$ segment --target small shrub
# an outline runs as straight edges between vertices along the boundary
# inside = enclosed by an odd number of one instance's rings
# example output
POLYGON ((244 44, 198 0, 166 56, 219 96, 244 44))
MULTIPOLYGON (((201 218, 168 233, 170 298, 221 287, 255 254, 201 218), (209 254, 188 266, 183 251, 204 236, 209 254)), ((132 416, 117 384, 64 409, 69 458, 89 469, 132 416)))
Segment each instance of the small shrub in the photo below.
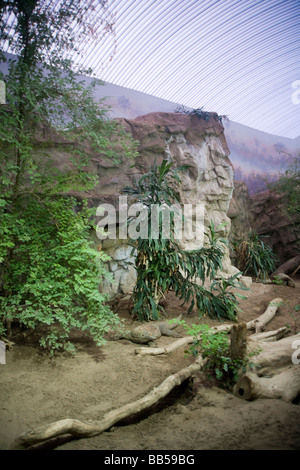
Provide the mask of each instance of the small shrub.
MULTIPOLYGON (((0 259, 2 255, 2 285, 0 291, 0 325, 7 319, 16 321, 28 328, 33 329, 40 325, 46 325, 49 332, 41 340, 41 345, 51 351, 62 349, 69 350, 74 349, 69 342, 69 334, 74 327, 89 332, 99 346, 104 342, 104 334, 119 323, 118 318, 105 303, 106 297, 99 290, 99 284, 106 275, 105 262, 110 258, 105 254, 95 249, 89 238, 89 219, 92 212, 84 205, 78 213, 74 211, 76 201, 72 197, 49 198, 41 203, 37 199, 28 197, 27 202, 14 213, 0 212, 0 259)), ((3 325, 0 334, 4 333, 3 325)))
MULTIPOLYGON (((203 110, 203 107, 194 109, 189 109, 182 105, 180 105, 175 108, 174 112, 177 113, 187 114, 190 115, 194 115, 201 119, 203 119, 207 122, 210 118, 210 113, 206 111, 203 110)), ((224 115, 217 115, 218 120, 221 122, 224 120, 229 121, 228 116, 224 115)))
POLYGON ((264 279, 275 270, 277 258, 270 246, 268 245, 251 229, 247 235, 236 238, 231 244, 232 254, 236 261, 237 268, 245 274, 253 275, 257 278, 264 279))
POLYGON ((215 295, 215 299, 220 301, 216 306, 215 310, 219 319, 226 318, 236 321, 236 315, 239 310, 238 305, 238 301, 237 297, 243 299, 247 298, 231 289, 238 288, 242 290, 250 290, 244 286, 238 281, 238 277, 241 273, 237 273, 227 279, 222 277, 219 279, 215 279, 212 284, 211 287, 212 292, 216 291, 215 295))
POLYGON ((279 278, 279 277, 275 275, 272 281, 274 284, 278 285, 282 285, 284 284, 283 280, 279 278))
POLYGON ((230 390, 238 378, 238 375, 241 370, 245 371, 247 367, 251 367, 250 358, 254 353, 243 359, 232 359, 230 356, 230 343, 228 333, 224 331, 218 332, 214 331, 206 324, 199 325, 193 324, 189 327, 183 320, 181 323, 187 331, 187 334, 192 336, 195 338, 191 348, 185 352, 194 356, 202 355, 202 357, 207 359, 204 370, 208 375, 214 377, 223 385, 230 390))

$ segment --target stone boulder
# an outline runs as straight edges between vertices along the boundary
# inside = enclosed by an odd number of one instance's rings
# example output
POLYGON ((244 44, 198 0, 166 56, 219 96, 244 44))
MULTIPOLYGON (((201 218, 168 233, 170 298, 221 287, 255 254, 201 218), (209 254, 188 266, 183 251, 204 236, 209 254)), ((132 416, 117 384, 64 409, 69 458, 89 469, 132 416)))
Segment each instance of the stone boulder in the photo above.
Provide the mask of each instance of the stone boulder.
MULTIPOLYGON (((233 190, 233 167, 229 158, 229 151, 224 134, 224 128, 216 113, 209 113, 207 120, 194 115, 175 113, 154 112, 131 120, 121 118, 114 120, 128 135, 128 145, 131 145, 132 137, 138 144, 138 156, 134 160, 124 157, 124 148, 120 146, 121 163, 115 164, 112 159, 105 159, 86 144, 86 153, 90 155, 90 169, 97 177, 98 183, 95 188, 83 194, 79 190, 69 193, 80 200, 87 197, 90 207, 98 207, 104 204, 110 204, 116 208, 117 218, 125 211, 119 200, 123 186, 130 185, 150 168, 155 161, 158 165, 165 159, 174 162, 175 166, 189 165, 189 169, 181 173, 180 197, 183 204, 190 204, 194 210, 184 217, 190 221, 193 231, 197 228, 194 207, 199 204, 202 208, 202 232, 206 231, 212 220, 216 227, 223 223, 223 227, 218 234, 228 240, 231 222, 227 214, 233 190)), ((102 240, 96 239, 98 247, 110 255, 111 261, 106 264, 114 282, 105 281, 102 286, 102 290, 114 294, 127 293, 133 290, 136 280, 136 274, 133 265, 135 258, 127 239, 110 239, 102 240)), ((39 135, 39 142, 46 147, 53 160, 53 165, 59 168, 71 168, 70 149, 75 143, 60 136, 43 123, 39 135)), ((223 267, 223 274, 228 276, 238 271, 231 264, 227 247, 223 267)), ((197 249, 203 246, 203 238, 199 240, 182 240, 182 247, 188 249, 197 249)))

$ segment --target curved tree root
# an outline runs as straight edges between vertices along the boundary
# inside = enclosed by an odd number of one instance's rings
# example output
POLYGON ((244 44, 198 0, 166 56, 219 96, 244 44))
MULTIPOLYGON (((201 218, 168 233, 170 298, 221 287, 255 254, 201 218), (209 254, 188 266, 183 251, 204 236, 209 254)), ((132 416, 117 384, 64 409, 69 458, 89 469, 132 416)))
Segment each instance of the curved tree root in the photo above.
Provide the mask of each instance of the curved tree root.
POLYGON ((196 361, 189 366, 170 376, 160 385, 142 398, 134 402, 125 405, 109 412, 99 421, 94 421, 84 422, 74 419, 64 419, 35 429, 22 434, 11 444, 11 449, 27 449, 43 443, 50 442, 53 438, 64 437, 64 442, 70 438, 83 438, 92 437, 100 434, 117 423, 127 418, 150 408, 160 400, 165 397, 177 386, 181 384, 197 371, 201 370, 206 361, 200 356, 196 361))

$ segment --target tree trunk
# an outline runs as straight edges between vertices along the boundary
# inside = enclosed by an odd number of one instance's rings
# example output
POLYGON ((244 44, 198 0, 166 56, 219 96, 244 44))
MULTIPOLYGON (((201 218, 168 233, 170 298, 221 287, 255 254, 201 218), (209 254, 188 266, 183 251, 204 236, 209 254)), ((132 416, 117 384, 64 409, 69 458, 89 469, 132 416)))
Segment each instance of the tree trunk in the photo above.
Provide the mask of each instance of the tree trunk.
POLYGON ((241 375, 233 389, 233 394, 247 400, 253 400, 257 398, 277 398, 289 402, 293 401, 300 393, 300 369, 298 356, 297 356, 300 344, 300 333, 296 335, 284 338, 278 341, 266 342, 262 340, 259 341, 255 338, 263 337, 259 335, 253 335, 253 337, 249 337, 248 349, 254 351, 260 348, 260 352, 251 359, 252 365, 251 370, 249 367, 245 374, 241 375))
POLYGON ((299 365, 293 365, 272 377, 258 377, 257 374, 249 372, 240 378, 234 388, 233 393, 238 396, 246 400, 252 400, 260 398, 266 398, 281 399, 287 402, 292 402, 300 393, 300 369, 299 365))
POLYGON ((249 339, 252 341, 254 340, 257 341, 269 342, 270 341, 277 341, 285 336, 285 335, 287 331, 287 327, 285 326, 273 331, 271 331, 253 334, 249 339))
POLYGON ((230 352, 230 356, 233 361, 238 359, 242 360, 246 357, 247 349, 247 326, 245 322, 241 324, 233 325, 231 331, 230 352))
POLYGON ((276 313, 277 310, 283 301, 283 299, 279 298, 277 298, 272 301, 269 304, 265 312, 259 317, 255 320, 251 321, 247 323, 247 329, 255 329, 256 333, 260 332, 264 330, 266 324, 270 322, 274 317, 276 313))
POLYGON ((291 273, 298 268, 299 268, 300 262, 300 255, 297 255, 286 262, 284 263, 275 270, 270 277, 272 279, 279 273, 289 274, 291 273))
POLYGON ((291 273, 291 276, 294 276, 300 269, 300 263, 297 268, 291 273))
POLYGON ((251 362, 256 366, 258 375, 274 375, 281 369, 290 366, 292 363, 292 356, 296 346, 298 347, 297 342, 300 346, 300 332, 297 335, 289 336, 277 341, 269 342, 257 341, 250 336, 248 339, 248 351, 253 352, 261 349, 260 352, 252 357, 251 362))

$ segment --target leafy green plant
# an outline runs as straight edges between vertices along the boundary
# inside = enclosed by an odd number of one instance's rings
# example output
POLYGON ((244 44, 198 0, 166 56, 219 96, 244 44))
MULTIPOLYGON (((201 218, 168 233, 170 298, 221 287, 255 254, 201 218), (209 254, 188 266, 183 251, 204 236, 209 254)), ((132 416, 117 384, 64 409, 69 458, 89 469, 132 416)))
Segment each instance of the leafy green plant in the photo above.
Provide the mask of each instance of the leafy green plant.
MULTIPOLYGON (((148 173, 144 174, 134 186, 124 188, 122 192, 133 197, 135 201, 149 208, 155 204, 161 205, 166 204, 170 210, 170 231, 167 238, 164 234, 161 217, 157 237, 151 237, 153 221, 151 215, 151 210, 147 211, 148 238, 139 237, 135 240, 130 240, 137 253, 136 261, 137 281, 133 293, 133 300, 134 304, 133 313, 141 320, 155 320, 165 313, 159 301, 167 292, 172 290, 183 303, 189 303, 189 313, 196 305, 200 315, 207 315, 220 318, 234 318, 233 297, 223 295, 219 292, 216 296, 211 290, 204 287, 204 283, 207 278, 214 279, 218 270, 221 268, 225 241, 219 237, 212 221, 206 234, 208 245, 198 250, 182 250, 176 238, 174 219, 175 215, 170 208, 175 203, 180 203, 177 189, 177 185, 180 181, 178 173, 186 168, 184 167, 172 168, 174 163, 164 160, 160 166, 154 164, 148 173)), ((213 286, 217 290, 217 283, 213 286)))
POLYGON ((109 259, 103 252, 99 252, 89 240, 89 222, 91 213, 85 203, 79 212, 74 212, 75 202, 72 197, 43 199, 43 206, 33 198, 26 201, 12 219, 12 214, 2 214, 2 223, 0 227, 1 241, 0 253, 2 258, 2 286, 0 300, 2 321, 7 318, 18 322, 29 328, 35 328, 40 325, 49 325, 48 332, 41 340, 41 345, 52 351, 61 348, 70 350, 69 333, 76 327, 91 334, 97 344, 102 344, 104 335, 109 329, 118 327, 120 321, 105 304, 106 296, 99 292, 99 283, 106 277, 105 262, 109 259), (18 216, 22 212, 22 219, 18 216))
POLYGON ((238 374, 241 370, 245 371, 247 367, 251 367, 250 359, 253 353, 247 357, 242 359, 232 359, 230 356, 230 343, 228 333, 224 331, 217 332, 212 329, 206 324, 199 325, 193 324, 189 327, 185 321, 180 321, 187 331, 187 334, 192 336, 195 338, 191 348, 185 352, 194 356, 201 354, 206 361, 204 368, 207 374, 215 378, 227 388, 231 388, 237 380, 238 374))
POLYGON ((277 285, 282 285, 284 284, 282 279, 281 279, 277 276, 275 275, 272 280, 273 283, 277 285))
MULTIPOLYGON (((99 285, 106 275, 105 265, 107 256, 97 250, 90 240, 92 212, 84 201, 86 192, 95 187, 98 178, 91 165, 91 158, 106 158, 116 163, 121 159, 135 156, 133 141, 113 122, 107 118, 108 106, 94 101, 95 80, 88 84, 80 79, 79 72, 75 72, 72 62, 63 58, 63 52, 74 49, 74 22, 85 30, 84 16, 88 11, 81 0, 69 0, 62 2, 50 13, 44 2, 36 0, 25 2, 14 0, 0 4, 0 46, 9 46, 19 57, 8 60, 7 74, 0 75, 6 86, 6 105, 1 105, 0 114, 0 310, 0 334, 5 334, 5 319, 12 319, 30 328, 46 324, 49 333, 40 343, 51 350, 73 348, 69 341, 71 329, 77 328, 90 333, 98 344, 102 343, 106 331, 118 325, 119 321, 105 303, 106 297, 99 292, 99 285), (56 156, 59 151, 68 155, 65 162, 56 156), (6 22, 9 15, 15 20, 6 22)), ((0 61, 6 61, 5 57, 0 53, 0 61)))
POLYGON ((264 242, 258 234, 251 229, 247 235, 239 237, 232 241, 231 246, 234 259, 235 258, 238 269, 244 274, 248 273, 258 278, 264 279, 275 270, 275 265, 277 258, 271 247, 264 242))
POLYGON ((210 117, 210 113, 206 111, 203 110, 203 107, 195 109, 187 109, 185 106, 181 105, 182 106, 178 106, 175 110, 176 113, 181 113, 185 114, 194 115, 201 119, 208 121, 210 117))
POLYGON ((236 319, 236 315, 239 310, 238 305, 238 298, 245 299, 246 297, 235 291, 232 290, 238 288, 241 290, 250 290, 243 285, 237 280, 241 273, 236 273, 236 274, 226 279, 225 278, 215 279, 211 285, 211 289, 215 294, 216 298, 220 300, 219 305, 215 307, 216 312, 219 319, 226 318, 234 320, 236 319))

